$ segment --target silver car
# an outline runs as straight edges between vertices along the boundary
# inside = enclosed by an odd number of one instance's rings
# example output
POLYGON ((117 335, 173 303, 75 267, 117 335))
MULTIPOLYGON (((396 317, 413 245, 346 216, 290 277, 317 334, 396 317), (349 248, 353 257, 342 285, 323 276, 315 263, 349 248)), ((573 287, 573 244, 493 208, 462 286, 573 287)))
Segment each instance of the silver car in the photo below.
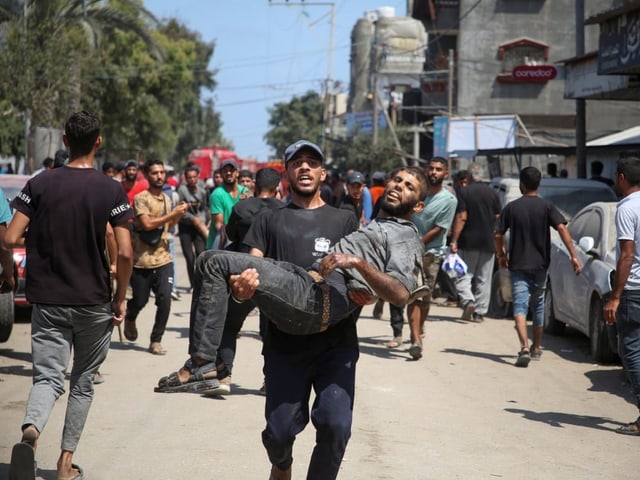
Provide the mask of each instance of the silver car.
POLYGON ((563 333, 566 325, 573 327, 590 338, 592 356, 596 362, 609 363, 617 360, 617 351, 615 327, 606 326, 603 316, 603 307, 612 288, 613 276, 616 265, 616 250, 617 246, 615 222, 616 202, 596 202, 580 210, 567 225, 579 260, 584 268, 579 276, 574 274, 567 248, 559 239, 552 239, 551 256, 545 302, 545 331, 557 334, 563 333))

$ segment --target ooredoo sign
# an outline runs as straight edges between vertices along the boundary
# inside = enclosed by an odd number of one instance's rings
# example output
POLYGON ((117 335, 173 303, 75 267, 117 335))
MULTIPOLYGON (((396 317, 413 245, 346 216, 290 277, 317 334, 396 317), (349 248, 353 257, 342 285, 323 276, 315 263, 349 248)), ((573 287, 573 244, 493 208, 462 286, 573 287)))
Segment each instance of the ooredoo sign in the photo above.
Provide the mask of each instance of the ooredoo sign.
POLYGON ((535 66, 521 65, 514 68, 512 72, 513 82, 534 83, 543 83, 553 79, 557 76, 557 68, 551 65, 539 65, 535 66))

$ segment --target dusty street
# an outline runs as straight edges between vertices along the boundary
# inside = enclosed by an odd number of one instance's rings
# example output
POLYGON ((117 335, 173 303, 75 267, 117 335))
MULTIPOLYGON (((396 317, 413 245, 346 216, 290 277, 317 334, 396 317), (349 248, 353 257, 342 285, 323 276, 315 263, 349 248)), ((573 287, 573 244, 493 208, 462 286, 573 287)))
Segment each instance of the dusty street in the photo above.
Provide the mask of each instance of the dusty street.
MULTIPOLYGON (((353 431, 339 478, 352 480, 387 479, 636 479, 639 472, 633 456, 640 439, 614 434, 613 429, 638 415, 619 366, 600 366, 589 361, 587 340, 574 332, 562 337, 545 337, 543 359, 522 370, 512 366, 518 347, 512 320, 487 319, 481 325, 457 321, 460 309, 435 306, 428 324, 424 359, 411 362, 406 342, 402 349, 388 350, 382 343, 391 337, 387 305, 382 320, 371 319, 371 307, 366 308, 358 324, 361 352, 358 369, 353 431)), ((137 343, 120 343, 115 331, 110 354, 102 369, 106 382, 98 386, 90 416, 74 460, 85 469, 85 478, 92 480, 129 479, 268 479, 269 464, 261 442, 264 397, 257 392, 262 382, 258 316, 249 316, 239 340, 231 397, 209 398, 191 394, 159 394, 152 391, 159 377, 177 369, 186 358, 190 296, 183 293, 180 301, 174 302, 167 332, 163 342, 169 353, 162 358, 146 352, 155 307, 147 305, 139 321, 140 336, 137 343)), ((24 321, 16 325, 10 341, 0 345, 0 478, 7 478, 11 446, 20 438, 20 426, 31 379, 29 324, 24 321)), ((38 478, 54 480, 65 404, 65 396, 59 400, 37 447, 38 478)), ((310 425, 295 444, 293 478, 304 478, 315 432, 310 425)), ((178 263, 182 287, 186 284, 182 257, 178 263)))

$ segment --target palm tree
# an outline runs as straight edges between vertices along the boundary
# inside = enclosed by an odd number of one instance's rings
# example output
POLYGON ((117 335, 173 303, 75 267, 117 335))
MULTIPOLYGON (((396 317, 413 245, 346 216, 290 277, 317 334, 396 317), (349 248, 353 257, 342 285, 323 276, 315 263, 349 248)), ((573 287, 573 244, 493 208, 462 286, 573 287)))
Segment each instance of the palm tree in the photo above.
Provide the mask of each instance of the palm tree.
MULTIPOLYGON (((151 36, 151 28, 157 24, 157 20, 143 5, 142 0, 0 0, 0 115, 10 115, 22 122, 31 120, 30 136, 32 144, 35 126, 60 125, 68 113, 81 108, 82 70, 91 67, 91 60, 96 58, 95 51, 100 48, 103 35, 108 31, 119 30, 133 34, 144 42, 153 58, 162 57, 161 49, 151 36)), ((33 171, 33 158, 28 158, 29 170, 33 171)))

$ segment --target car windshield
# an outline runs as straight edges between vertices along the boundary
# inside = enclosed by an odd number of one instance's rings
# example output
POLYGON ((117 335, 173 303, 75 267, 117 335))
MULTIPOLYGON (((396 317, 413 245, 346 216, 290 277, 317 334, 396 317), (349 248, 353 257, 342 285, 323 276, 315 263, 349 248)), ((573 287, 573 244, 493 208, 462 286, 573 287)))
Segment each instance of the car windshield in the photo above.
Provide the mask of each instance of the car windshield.
POLYGON ((613 191, 607 188, 584 188, 584 185, 577 187, 572 187, 564 185, 540 185, 538 192, 539 196, 549 200, 554 204, 567 220, 573 217, 584 207, 594 202, 600 201, 605 202, 617 201, 617 197, 613 191))

